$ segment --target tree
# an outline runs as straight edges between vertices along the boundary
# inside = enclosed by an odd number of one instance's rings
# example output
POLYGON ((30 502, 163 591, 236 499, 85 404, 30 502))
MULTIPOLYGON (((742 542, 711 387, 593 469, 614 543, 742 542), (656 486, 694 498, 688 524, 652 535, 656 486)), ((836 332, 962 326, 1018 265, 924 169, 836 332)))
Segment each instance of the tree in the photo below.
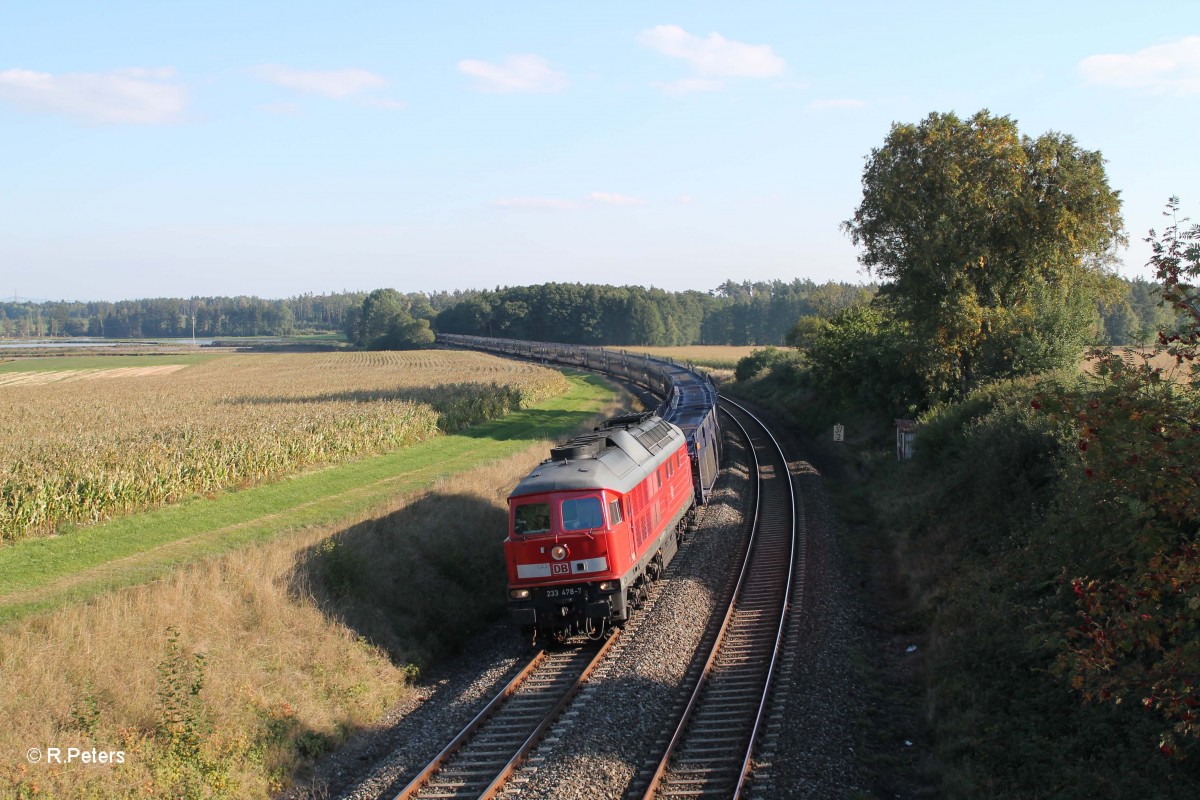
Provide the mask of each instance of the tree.
POLYGON ((804 350, 810 348, 824 330, 828 327, 829 323, 824 317, 809 315, 800 318, 788 332, 785 338, 785 343, 789 346, 804 350))
POLYGON ((630 303, 628 336, 630 344, 641 344, 656 346, 664 343, 666 332, 661 314, 657 306, 641 295, 636 295, 630 303))
POLYGON ((1176 330, 1159 332, 1160 341, 1181 365, 1186 360, 1192 369, 1194 384, 1199 379, 1197 359, 1200 355, 1200 289, 1192 282, 1200 278, 1200 225, 1193 225, 1189 230, 1179 227, 1188 220, 1178 221, 1179 199, 1172 196, 1164 215, 1172 217, 1172 225, 1168 227, 1160 239, 1152 229, 1146 241, 1151 244, 1153 255, 1151 261, 1163 286, 1163 301, 1175 310, 1181 321, 1176 330))
POLYGON ((373 290, 363 299, 354 342, 361 347, 369 347, 377 340, 387 335, 389 329, 400 317, 407 317, 408 307, 402 295, 395 288, 373 290))
POLYGON ((848 308, 827 321, 810 345, 806 355, 813 386, 820 394, 849 406, 865 407, 888 413, 907 416, 921 397, 921 387, 911 366, 912 354, 917 347, 908 325, 886 315, 875 305, 857 305, 848 308))
POLYGON ((1034 139, 1019 134, 1015 120, 983 110, 966 120, 935 112, 918 124, 894 124, 882 147, 872 150, 863 174, 863 199, 843 228, 861 249, 860 262, 884 281, 879 297, 885 309, 912 327, 912 334, 927 344, 928 361, 921 366, 932 394, 959 398, 983 380, 1028 374, 1076 359, 1086 341, 1114 247, 1125 244, 1118 192, 1109 188, 1100 152, 1081 149, 1072 137, 1051 132, 1034 139), (1032 335, 1041 341, 1032 349, 1025 340, 1032 335))
POLYGON ((407 349, 433 344, 434 338, 428 319, 414 319, 410 313, 411 302, 393 288, 374 290, 364 298, 359 315, 353 327, 353 340, 358 346, 376 350, 407 349))

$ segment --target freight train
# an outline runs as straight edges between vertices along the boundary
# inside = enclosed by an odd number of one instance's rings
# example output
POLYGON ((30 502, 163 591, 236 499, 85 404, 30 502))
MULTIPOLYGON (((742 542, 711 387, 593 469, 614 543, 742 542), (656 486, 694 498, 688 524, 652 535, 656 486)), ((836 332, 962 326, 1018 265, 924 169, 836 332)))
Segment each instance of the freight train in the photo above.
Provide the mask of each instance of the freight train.
POLYGON ((672 361, 583 346, 444 334, 438 334, 439 343, 597 370, 644 386, 663 400, 656 411, 615 417, 593 430, 551 449, 550 456, 518 483, 509 497, 509 530, 504 546, 508 570, 510 612, 515 623, 526 631, 560 640, 576 632, 600 637, 608 625, 622 623, 646 598, 649 584, 660 576, 675 553, 696 507, 707 502, 717 475, 721 453, 716 389, 706 374, 672 361))

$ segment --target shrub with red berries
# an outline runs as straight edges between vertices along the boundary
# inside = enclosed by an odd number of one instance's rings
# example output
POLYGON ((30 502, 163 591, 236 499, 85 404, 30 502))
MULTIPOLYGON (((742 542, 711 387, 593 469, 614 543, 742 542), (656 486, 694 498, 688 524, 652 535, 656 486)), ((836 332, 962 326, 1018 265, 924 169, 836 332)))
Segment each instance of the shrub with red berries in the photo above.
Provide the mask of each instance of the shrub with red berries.
MULTIPOLYGON (((1175 736, 1200 737, 1200 400, 1200 385, 1193 370, 1181 380, 1170 378, 1146 360, 1096 350, 1094 377, 1081 391, 1058 390, 1031 403, 1074 425, 1078 432, 1079 506, 1111 562, 1103 574, 1067 577, 1076 604, 1077 624, 1068 633, 1058 666, 1085 698, 1092 701, 1136 704, 1163 717, 1168 724, 1159 749, 1168 756, 1176 752, 1175 736)), ((1184 231, 1177 222, 1159 239, 1151 232, 1154 265, 1164 286, 1164 299, 1180 311, 1185 323, 1179 330, 1161 333, 1161 341, 1181 364, 1195 361, 1200 340, 1200 294, 1188 280, 1200 275, 1200 226, 1184 231)), ((1173 198, 1169 211, 1173 215, 1179 206, 1173 198)))

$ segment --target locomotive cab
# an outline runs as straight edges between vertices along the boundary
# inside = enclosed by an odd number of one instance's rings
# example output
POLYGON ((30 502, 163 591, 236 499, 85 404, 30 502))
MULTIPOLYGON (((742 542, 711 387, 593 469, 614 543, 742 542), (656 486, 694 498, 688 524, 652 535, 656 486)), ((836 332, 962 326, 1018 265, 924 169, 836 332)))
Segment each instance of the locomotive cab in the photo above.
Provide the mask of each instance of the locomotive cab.
POLYGON ((600 428, 553 449, 550 457, 518 484, 510 497, 509 530, 504 546, 508 569, 510 613, 520 628, 561 639, 575 631, 599 636, 607 625, 626 621, 631 606, 646 598, 646 583, 658 576, 677 550, 679 524, 694 506, 690 470, 682 468, 687 462, 687 446, 680 429, 649 413, 611 419, 600 428))
POLYGON ((613 538, 621 523, 619 498, 609 498, 601 491, 561 495, 538 495, 514 498, 510 510, 510 533, 504 544, 509 571, 509 601, 513 619, 524 628, 558 629, 580 620, 590 620, 581 626, 585 630, 594 629, 607 620, 624 620, 627 616, 620 579, 614 568, 619 559, 610 554, 613 538))

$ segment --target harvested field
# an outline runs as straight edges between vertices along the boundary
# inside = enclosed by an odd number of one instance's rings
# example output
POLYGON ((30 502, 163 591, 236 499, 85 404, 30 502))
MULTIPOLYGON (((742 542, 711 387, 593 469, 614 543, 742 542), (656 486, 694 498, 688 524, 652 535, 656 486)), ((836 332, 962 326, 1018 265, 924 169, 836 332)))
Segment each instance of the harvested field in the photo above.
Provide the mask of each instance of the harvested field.
MULTIPOLYGON (((1148 359, 1151 366, 1161 369, 1167 374, 1183 377, 1188 374, 1186 365, 1182 367, 1177 366, 1175 358, 1165 352, 1151 347, 1115 347, 1111 348, 1127 360, 1132 360, 1136 364, 1140 364, 1142 360, 1148 359)), ((1094 372, 1094 362, 1085 357, 1080 366, 1081 370, 1087 372, 1094 372)))
POLYGON ((11 372, 0 375, 0 386, 21 386, 40 385, 50 383, 119 378, 144 377, 170 374, 186 367, 183 363, 168 365, 137 367, 117 367, 105 369, 80 369, 45 371, 11 372))
MULTIPOLYGON (((503 414, 567 390, 561 374, 536 366, 469 352, 423 351, 408 352, 229 355, 186 366, 170 365, 119 368, 54 379, 62 371, 42 371, 51 381, 0 384, 0 542, 52 532, 65 523, 87 523, 183 498, 283 476, 298 469, 379 453, 503 414)), ((1 378, 30 373, 6 371, 1 378)))

